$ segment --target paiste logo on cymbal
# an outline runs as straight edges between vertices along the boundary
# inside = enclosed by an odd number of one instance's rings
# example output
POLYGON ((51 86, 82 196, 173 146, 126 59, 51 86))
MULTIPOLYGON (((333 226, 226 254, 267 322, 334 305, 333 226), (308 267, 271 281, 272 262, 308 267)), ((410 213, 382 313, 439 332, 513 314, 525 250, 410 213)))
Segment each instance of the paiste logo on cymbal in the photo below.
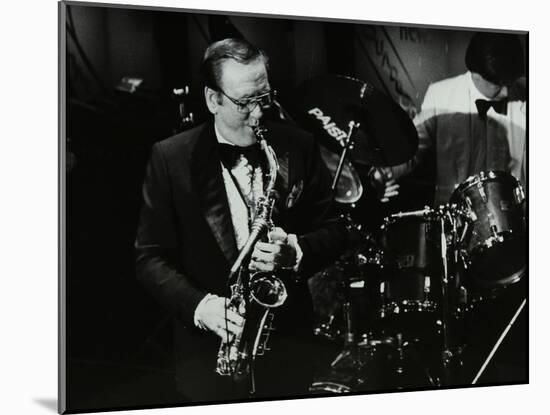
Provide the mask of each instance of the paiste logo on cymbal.
POLYGON ((309 110, 308 113, 315 116, 315 118, 322 122, 324 128, 330 136, 336 139, 339 144, 343 147, 345 146, 345 140, 348 135, 333 122, 331 122, 330 116, 325 116, 321 109, 316 107, 309 110))

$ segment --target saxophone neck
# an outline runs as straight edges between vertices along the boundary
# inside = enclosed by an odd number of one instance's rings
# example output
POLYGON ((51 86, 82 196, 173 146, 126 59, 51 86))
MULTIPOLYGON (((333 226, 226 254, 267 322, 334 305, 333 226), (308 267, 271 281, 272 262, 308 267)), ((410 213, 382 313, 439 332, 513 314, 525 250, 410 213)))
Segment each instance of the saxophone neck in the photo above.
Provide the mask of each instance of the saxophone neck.
POLYGON ((268 180, 267 184, 264 188, 264 193, 259 199, 256 204, 256 209, 249 237, 241 249, 239 254, 230 271, 230 277, 236 276, 240 270, 243 263, 245 263, 252 251, 254 245, 272 226, 271 216, 275 200, 274 186, 279 166, 277 160, 275 153, 272 148, 268 145, 264 135, 267 131, 265 127, 258 125, 252 128, 254 132, 267 161, 269 167, 268 180))
POLYGON ((268 180, 267 186, 265 188, 265 195, 268 199, 273 197, 273 190, 275 183, 279 166, 276 155, 273 149, 267 142, 265 137, 268 131, 264 126, 259 124, 252 128, 259 144, 261 149, 266 157, 267 163, 269 167, 268 180))

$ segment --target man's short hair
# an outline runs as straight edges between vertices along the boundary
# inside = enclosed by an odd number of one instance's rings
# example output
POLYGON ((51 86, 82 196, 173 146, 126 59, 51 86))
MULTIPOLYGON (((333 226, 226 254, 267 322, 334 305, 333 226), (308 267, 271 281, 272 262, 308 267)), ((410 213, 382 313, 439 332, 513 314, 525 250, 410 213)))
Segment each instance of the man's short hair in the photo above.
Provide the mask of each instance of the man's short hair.
POLYGON ((231 59, 242 64, 247 64, 259 59, 263 61, 267 69, 268 67, 268 57, 261 49, 257 48, 247 41, 243 39, 233 38, 229 38, 212 43, 205 51, 201 67, 202 74, 205 85, 214 90, 219 90, 221 86, 222 71, 221 69, 223 62, 231 59))
POLYGON ((519 36, 512 34, 500 33, 478 32, 471 39, 465 55, 465 59, 466 67, 472 72, 477 73, 490 82, 500 85, 508 84, 513 82, 523 75, 524 71, 524 57, 523 50, 519 36))

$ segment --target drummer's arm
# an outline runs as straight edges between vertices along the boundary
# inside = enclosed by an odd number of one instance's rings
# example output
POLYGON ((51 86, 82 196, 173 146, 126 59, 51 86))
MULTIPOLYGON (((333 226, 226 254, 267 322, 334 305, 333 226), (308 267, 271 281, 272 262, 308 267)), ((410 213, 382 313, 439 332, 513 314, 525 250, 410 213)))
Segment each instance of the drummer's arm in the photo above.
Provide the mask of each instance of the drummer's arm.
POLYGON ((426 103, 430 96, 427 94, 423 104, 421 113, 418 114, 413 121, 418 133, 419 142, 417 151, 413 157, 408 161, 399 165, 390 167, 373 168, 369 175, 371 183, 378 190, 380 202, 387 203, 391 198, 396 197, 399 193, 399 185, 397 181, 402 177, 412 172, 418 165, 422 163, 433 144, 433 139, 436 126, 435 108, 430 102, 426 103))

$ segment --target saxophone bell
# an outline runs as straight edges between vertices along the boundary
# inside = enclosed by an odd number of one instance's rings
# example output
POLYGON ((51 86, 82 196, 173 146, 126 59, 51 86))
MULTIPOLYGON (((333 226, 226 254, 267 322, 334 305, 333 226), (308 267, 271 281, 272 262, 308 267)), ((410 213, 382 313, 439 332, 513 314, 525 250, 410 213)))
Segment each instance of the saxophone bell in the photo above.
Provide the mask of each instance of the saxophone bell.
POLYGON ((285 301, 287 297, 287 293, 286 288, 282 281, 279 278, 272 274, 255 274, 253 277, 251 282, 250 293, 252 299, 261 306, 268 308, 275 308, 281 306, 285 301))

